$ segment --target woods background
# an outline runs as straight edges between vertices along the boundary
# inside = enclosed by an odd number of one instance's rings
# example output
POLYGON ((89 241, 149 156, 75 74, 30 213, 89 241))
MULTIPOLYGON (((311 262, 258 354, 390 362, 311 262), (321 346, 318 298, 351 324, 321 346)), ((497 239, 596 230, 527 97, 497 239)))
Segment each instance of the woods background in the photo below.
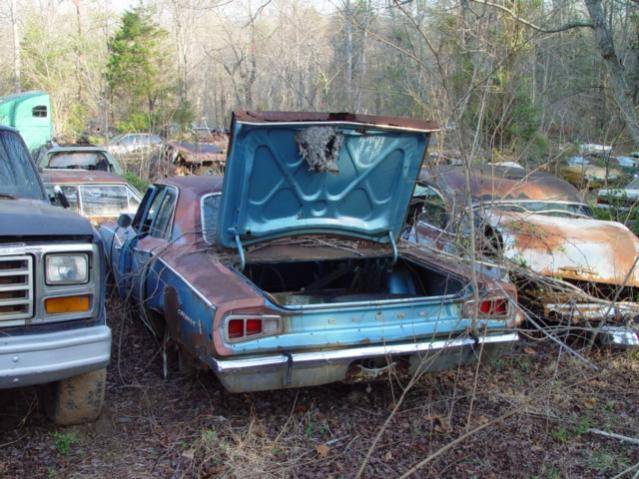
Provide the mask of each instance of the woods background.
POLYGON ((233 109, 347 111, 435 119, 446 129, 438 138, 438 148, 455 148, 493 160, 539 161, 571 153, 570 142, 605 142, 633 149, 639 139, 635 108, 639 100, 639 4, 630 0, 493 0, 325 0, 151 0, 117 8, 105 0, 6 0, 1 3, 0 40, 5 47, 0 53, 0 90, 6 94, 19 90, 43 89, 52 95, 55 128, 59 137, 71 137, 97 130, 108 133, 126 130, 180 131, 195 123, 223 127, 233 109))

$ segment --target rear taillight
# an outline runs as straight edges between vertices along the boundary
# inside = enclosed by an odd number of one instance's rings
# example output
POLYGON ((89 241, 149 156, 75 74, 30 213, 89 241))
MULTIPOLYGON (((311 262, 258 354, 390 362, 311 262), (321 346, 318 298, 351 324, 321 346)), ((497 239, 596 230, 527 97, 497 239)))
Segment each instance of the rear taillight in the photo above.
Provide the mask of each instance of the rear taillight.
POLYGON ((239 338, 243 337, 245 335, 244 326, 244 320, 240 319, 233 319, 228 321, 228 337, 232 339, 239 338))
POLYGON ((467 317, 474 317, 475 315, 497 317, 506 317, 509 313, 509 300, 505 298, 490 298, 481 300, 476 310, 475 309, 475 301, 470 301, 464 305, 464 315, 467 317))
POLYGON ((233 341, 250 339, 254 337, 277 334, 281 332, 281 318, 276 315, 248 315, 234 314, 227 317, 225 320, 226 335, 228 340, 233 341))
POLYGON ((483 314, 490 315, 506 315, 508 311, 508 303, 506 299, 492 299, 480 302, 479 308, 479 312, 483 314))

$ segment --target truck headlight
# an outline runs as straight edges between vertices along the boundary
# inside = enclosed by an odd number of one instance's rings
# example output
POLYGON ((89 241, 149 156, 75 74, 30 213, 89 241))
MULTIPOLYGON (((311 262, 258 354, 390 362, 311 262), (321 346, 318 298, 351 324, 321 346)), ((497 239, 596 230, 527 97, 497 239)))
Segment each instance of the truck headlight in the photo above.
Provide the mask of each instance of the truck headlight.
POLYGON ((48 254, 45 259, 45 273, 46 283, 50 285, 62 285, 83 284, 88 282, 89 278, 89 263, 87 254, 48 254))

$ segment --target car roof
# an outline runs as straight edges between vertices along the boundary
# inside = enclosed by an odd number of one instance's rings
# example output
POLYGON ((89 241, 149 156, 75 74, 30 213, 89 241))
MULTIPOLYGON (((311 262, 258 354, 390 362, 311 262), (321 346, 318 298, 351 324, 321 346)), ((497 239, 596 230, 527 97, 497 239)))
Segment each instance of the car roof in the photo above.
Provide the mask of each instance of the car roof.
POLYGON ((166 178, 159 181, 156 183, 176 187, 182 191, 190 191, 195 196, 202 196, 211 193, 221 193, 222 190, 223 176, 219 175, 214 175, 196 176, 179 176, 166 178))
POLYGON ((108 154, 108 150, 104 147, 92 145, 84 145, 62 146, 57 145, 47 150, 47 153, 70 152, 100 152, 108 154))
MULTIPOLYGON (((569 183, 549 173, 541 171, 527 171, 523 168, 515 167, 488 165, 478 165, 472 167, 470 173, 470 190, 474 201, 521 201, 532 200, 561 201, 575 203, 584 203, 577 189, 569 183)), ((429 183, 439 187, 444 195, 452 199, 461 200, 465 205, 466 180, 463 166, 440 165, 423 167, 418 181, 429 183)))
POLYGON ((66 184, 89 183, 100 183, 129 184, 123 177, 109 172, 97 170, 69 169, 45 169, 41 172, 44 183, 62 183, 66 184))

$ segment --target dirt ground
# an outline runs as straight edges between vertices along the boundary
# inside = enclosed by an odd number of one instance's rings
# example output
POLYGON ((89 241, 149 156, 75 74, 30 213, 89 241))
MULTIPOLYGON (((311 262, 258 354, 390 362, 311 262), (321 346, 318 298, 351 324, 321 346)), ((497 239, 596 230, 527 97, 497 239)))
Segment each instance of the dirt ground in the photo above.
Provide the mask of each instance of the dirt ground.
POLYGON ((398 477, 445 446, 450 446, 417 469, 412 477, 439 478, 587 478, 634 477, 635 469, 616 477, 639 462, 639 445, 593 433, 591 428, 639 438, 639 355, 621 352, 591 351, 585 355, 599 370, 587 366, 551 344, 525 339, 510 355, 481 366, 422 376, 396 408, 407 380, 359 385, 337 384, 323 387, 238 395, 226 394, 210 372, 188 376, 175 374, 166 381, 161 376, 162 367, 158 344, 132 315, 121 314, 119 302, 111 300, 109 307, 114 336, 113 361, 109 370, 105 413, 96 423, 60 429, 48 422, 39 409, 37 388, 2 391, 0 398, 0 478, 137 478, 246 477, 346 478, 355 477, 383 425, 388 422, 369 456, 362 478, 398 477))

